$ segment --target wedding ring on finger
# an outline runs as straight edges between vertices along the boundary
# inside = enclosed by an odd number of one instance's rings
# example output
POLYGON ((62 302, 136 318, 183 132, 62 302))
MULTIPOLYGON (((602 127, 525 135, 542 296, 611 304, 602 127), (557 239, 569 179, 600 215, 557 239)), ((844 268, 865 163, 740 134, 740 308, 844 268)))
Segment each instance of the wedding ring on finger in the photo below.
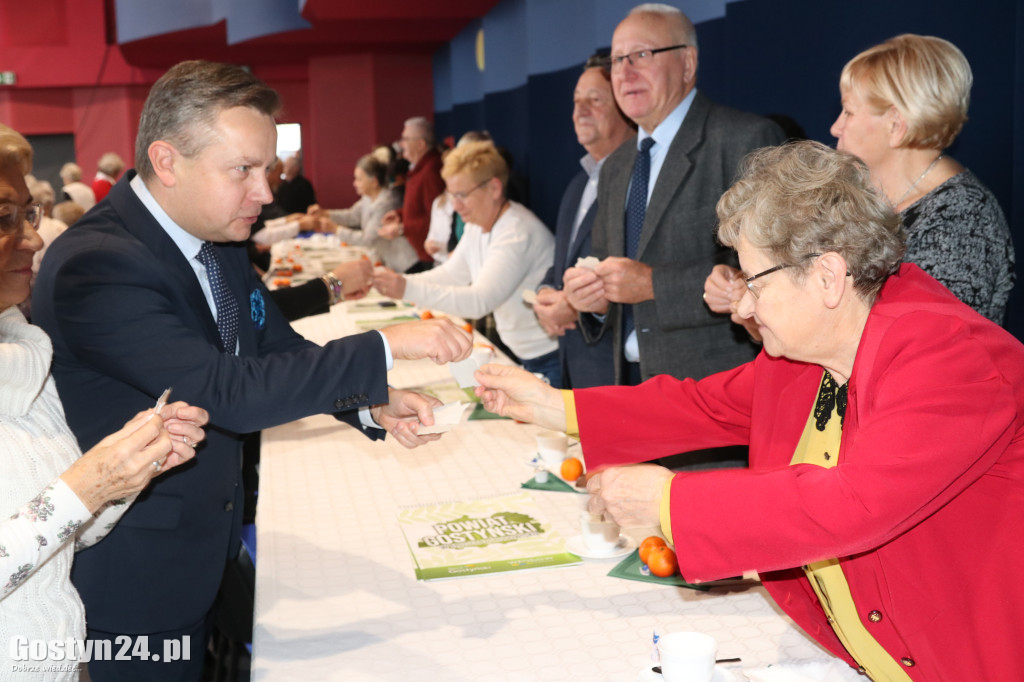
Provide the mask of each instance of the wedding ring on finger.
POLYGON ((152 464, 153 467, 155 472, 159 472, 162 466, 161 463, 157 461, 153 461, 152 464))

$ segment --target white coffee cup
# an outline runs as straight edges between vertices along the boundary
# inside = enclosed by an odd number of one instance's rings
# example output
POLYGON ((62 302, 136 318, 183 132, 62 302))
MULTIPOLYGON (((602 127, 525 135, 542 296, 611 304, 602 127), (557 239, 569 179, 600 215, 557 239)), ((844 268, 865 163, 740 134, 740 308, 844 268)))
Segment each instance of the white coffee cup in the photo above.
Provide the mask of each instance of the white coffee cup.
POLYGON ((592 514, 584 509, 581 513, 581 535, 584 546, 590 551, 598 553, 603 552, 610 552, 615 549, 619 542, 620 532, 619 526, 611 520, 605 520, 603 516, 592 514))
POLYGON ((717 651, 717 641, 707 634, 696 632, 675 632, 661 636, 657 644, 659 652, 663 679, 667 682, 712 682, 717 651))
POLYGON ((538 433, 536 438, 537 446, 537 451, 541 461, 548 467, 556 468, 560 467, 566 456, 568 444, 568 439, 565 433, 553 431, 543 431, 538 433))

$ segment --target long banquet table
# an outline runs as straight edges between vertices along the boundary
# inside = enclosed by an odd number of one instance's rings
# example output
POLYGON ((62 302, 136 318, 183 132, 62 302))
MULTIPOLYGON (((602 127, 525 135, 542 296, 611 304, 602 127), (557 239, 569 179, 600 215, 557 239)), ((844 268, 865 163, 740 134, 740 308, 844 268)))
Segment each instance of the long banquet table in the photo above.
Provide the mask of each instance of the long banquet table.
MULTIPOLYGON (((472 680, 635 680, 649 677, 652 631, 698 630, 717 638, 720 657, 741 657, 743 662, 726 666, 726 674, 743 681, 742 669, 832 659, 784 616, 758 584, 739 591, 698 591, 606 576, 618 560, 586 560, 580 565, 425 582, 416 580, 411 555, 395 517, 400 506, 512 493, 530 476, 537 427, 501 419, 465 422, 439 441, 409 452, 392 440, 377 443, 328 416, 316 416, 264 431, 257 522, 256 600, 252 679, 260 682, 330 680, 350 682, 369 680, 468 682, 472 680)), ((578 532, 578 517, 584 494, 531 491, 543 516, 566 539, 578 532)), ((356 331, 355 315, 340 305, 328 314, 298 321, 295 328, 318 343, 356 331)), ((392 385, 406 388, 449 377, 447 369, 425 361, 399 361, 388 377, 392 385)), ((628 529, 638 540, 651 533, 644 529, 628 529)))

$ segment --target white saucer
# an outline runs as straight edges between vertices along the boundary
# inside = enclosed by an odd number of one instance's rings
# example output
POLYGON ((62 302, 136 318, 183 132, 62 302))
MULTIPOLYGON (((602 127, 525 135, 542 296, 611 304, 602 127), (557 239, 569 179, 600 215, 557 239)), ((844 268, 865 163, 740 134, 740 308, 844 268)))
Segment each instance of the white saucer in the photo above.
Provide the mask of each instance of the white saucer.
MULTIPOLYGON (((732 671, 720 665, 716 665, 714 671, 711 682, 736 682, 741 679, 732 671)), ((637 682, 663 682, 663 676, 659 673, 653 672, 652 667, 657 664, 651 664, 647 665, 640 672, 637 677, 637 682)))
POLYGON ((621 557, 633 551, 637 546, 635 541, 630 537, 626 535, 620 535, 618 543, 612 549, 601 551, 596 551, 588 549, 584 544, 581 535, 576 535, 567 539, 566 544, 567 550, 572 553, 583 558, 594 559, 604 559, 621 557))

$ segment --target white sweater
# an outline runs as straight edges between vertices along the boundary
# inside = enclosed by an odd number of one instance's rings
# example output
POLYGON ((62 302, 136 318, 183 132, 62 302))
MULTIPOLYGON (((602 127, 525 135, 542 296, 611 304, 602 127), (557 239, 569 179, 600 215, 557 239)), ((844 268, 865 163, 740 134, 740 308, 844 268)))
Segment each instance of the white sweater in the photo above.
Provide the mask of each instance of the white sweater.
POLYGON ((94 518, 72 490, 58 476, 82 455, 66 421, 50 371, 53 346, 43 330, 28 324, 15 306, 0 312, 0 519, 0 626, 0 679, 76 680, 76 672, 12 673, 11 638, 15 636, 47 640, 85 637, 85 621, 83 606, 69 576, 76 542, 79 548, 98 542, 128 507, 128 503, 109 505, 94 518))
POLYGON ((557 341, 543 330, 531 307, 524 302, 521 294, 524 289, 535 290, 554 260, 554 237, 538 218, 521 204, 510 202, 509 207, 498 219, 488 233, 479 226, 467 222, 463 235, 446 262, 428 271, 407 276, 404 299, 424 308, 433 308, 446 313, 476 320, 493 311, 497 333, 501 339, 520 359, 527 361, 557 350, 557 341))

